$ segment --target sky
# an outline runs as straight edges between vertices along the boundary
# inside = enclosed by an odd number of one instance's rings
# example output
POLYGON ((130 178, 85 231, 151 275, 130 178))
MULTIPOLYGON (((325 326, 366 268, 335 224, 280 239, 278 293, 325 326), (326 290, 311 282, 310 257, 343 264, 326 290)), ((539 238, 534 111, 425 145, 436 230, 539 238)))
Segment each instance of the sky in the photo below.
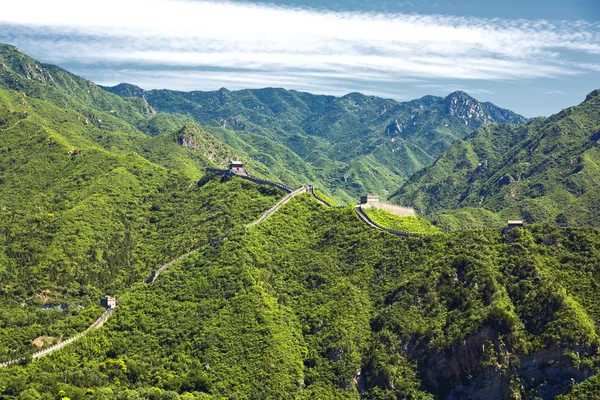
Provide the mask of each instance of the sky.
POLYGON ((357 92, 405 101, 428 95, 443 96, 462 89, 480 101, 489 101, 528 117, 547 116, 583 101, 588 93, 600 87, 600 0, 467 0, 357 1, 290 0, 240 1, 167 0, 30 0, 3 4, 0 16, 0 42, 14 45, 41 62, 55 64, 104 86, 127 82, 146 89, 205 90, 280 87, 320 94, 342 95, 357 92))

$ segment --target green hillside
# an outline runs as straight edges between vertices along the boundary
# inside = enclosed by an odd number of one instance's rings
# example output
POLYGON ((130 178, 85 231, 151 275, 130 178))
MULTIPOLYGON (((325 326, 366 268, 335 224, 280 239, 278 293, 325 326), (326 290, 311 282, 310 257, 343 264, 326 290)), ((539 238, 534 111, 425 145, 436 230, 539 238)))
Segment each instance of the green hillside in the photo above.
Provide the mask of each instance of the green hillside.
POLYGON ((597 224, 599 220, 600 90, 590 94, 585 102, 548 119, 537 119, 521 125, 495 125, 491 122, 525 122, 516 115, 458 93, 443 99, 430 96, 405 104, 356 94, 338 98, 274 89, 216 93, 151 91, 124 84, 106 91, 59 68, 36 62, 10 46, 0 46, 0 363, 22 358, 16 365, 0 366, 0 400, 342 399, 570 399, 599 397, 600 335, 600 229, 591 227, 558 227, 559 223, 597 224), (401 217, 378 210, 366 211, 381 226, 425 235, 399 237, 366 224, 352 206, 328 207, 305 192, 289 198, 280 190, 236 177, 205 173, 205 167, 222 167, 233 159, 243 159, 254 174, 295 186, 316 183, 315 193, 331 203, 367 190, 381 193, 436 157, 436 163, 411 177, 393 199, 424 211, 417 217, 401 217), (116 296, 119 304, 105 324, 47 356, 33 359, 32 354, 84 331, 105 311, 97 300, 108 293, 116 296), (443 233, 473 225, 502 226, 505 218, 522 216, 532 223, 527 229, 472 229, 443 233), (287 201, 261 223, 246 227, 283 199, 287 201), (154 269, 173 261, 154 282, 146 281, 154 269))
POLYGON ((203 174, 204 166, 221 165, 229 153, 228 149, 194 125, 189 125, 175 133, 149 137, 116 117, 108 117, 100 126, 82 122, 83 111, 58 107, 47 101, 0 89, 0 296, 3 305, 0 314, 0 361, 33 349, 31 341, 41 335, 68 335, 80 331, 98 316, 96 304, 101 293, 120 291, 149 276, 152 269, 222 234, 236 225, 249 222, 282 195, 278 191, 235 180, 223 185, 208 184, 199 188, 196 178, 203 174), (41 310, 43 305, 69 305, 68 312, 41 310), (154 159, 171 169, 149 162, 154 159))
POLYGON ((409 217, 397 215, 383 209, 371 208, 364 208, 363 210, 373 222, 383 227, 406 233, 427 234, 433 234, 442 233, 439 229, 434 226, 428 221, 420 217, 409 217))
POLYGON ((414 175, 393 197, 394 201, 416 207, 427 214, 437 216, 451 226, 456 224, 457 213, 473 216, 471 212, 475 207, 477 214, 489 214, 471 218, 485 224, 492 219, 523 218, 530 223, 571 224, 596 224, 600 222, 600 190, 600 135, 600 91, 595 91, 580 105, 567 109, 549 118, 538 118, 522 126, 506 125, 483 127, 464 139, 456 142, 431 166, 414 175))
MULTIPOLYGON (((195 120, 208 139, 228 144, 231 157, 244 159, 255 174, 296 186, 306 183, 314 184, 339 201, 351 202, 365 192, 380 193, 384 198, 415 172, 431 164, 450 144, 481 126, 493 123, 524 123, 523 117, 488 103, 480 103, 463 92, 456 92, 445 98, 430 96, 404 103, 353 93, 340 98, 276 89, 184 93, 166 90, 145 91, 132 85, 122 84, 112 88, 104 88, 55 66, 41 63, 28 57, 12 46, 0 45, 0 88, 16 91, 27 97, 47 101, 56 106, 79 112, 80 121, 88 126, 107 127, 112 131, 137 132, 152 136, 169 135, 195 120)), ((141 153, 153 162, 170 167, 188 167, 192 175, 198 176, 197 162, 160 151, 156 155, 149 151, 145 143, 125 143, 120 148, 141 153)), ((106 147, 106 138, 95 142, 106 147)), ((109 150, 116 150, 113 142, 109 150)))
POLYGON ((23 389, 54 395, 59 392, 72 399, 86 399, 86 392, 109 398, 246 398, 443 398, 461 396, 476 398, 554 397, 594 373, 597 356, 600 304, 595 296, 600 250, 600 231, 587 229, 535 229, 502 235, 499 230, 468 231, 458 234, 405 239, 371 229, 357 218, 352 208, 328 209, 305 195, 291 201, 265 222, 246 232, 238 230, 217 247, 204 246, 199 253, 177 264, 152 285, 142 285, 123 295, 114 317, 101 329, 59 352, 24 366, 0 369, 0 381, 4 382, 2 395, 10 399, 23 389))
POLYGON ((256 90, 229 91, 225 88, 215 92, 179 92, 168 90, 145 90, 129 84, 121 84, 114 87, 103 88, 127 99, 142 98, 157 111, 187 116, 202 125, 216 127, 211 133, 227 144, 245 151, 250 157, 263 163, 286 183, 296 186, 303 179, 325 190, 339 200, 352 201, 365 192, 379 193, 384 196, 403 182, 413 173, 430 164, 454 141, 465 136, 480 126, 492 123, 523 123, 525 118, 487 103, 480 103, 463 92, 456 92, 445 98, 430 96, 404 103, 353 93, 340 98, 272 88, 256 90))
MULTIPOLYGON (((190 118, 181 115, 156 112, 144 99, 134 98, 124 99, 99 88, 96 84, 76 76, 56 66, 41 63, 23 54, 16 47, 0 44, 0 89, 18 93, 22 98, 18 102, 31 100, 44 123, 56 130, 76 133, 77 140, 87 139, 86 143, 96 145, 114 153, 125 154, 134 152, 156 164, 181 171, 192 178, 197 179, 203 174, 206 167, 224 167, 232 158, 245 160, 249 168, 256 175, 278 180, 277 171, 269 169, 269 160, 289 158, 285 153, 281 153, 277 147, 265 149, 264 157, 249 157, 247 152, 254 152, 253 146, 237 146, 237 150, 218 140, 212 133, 229 134, 224 129, 209 130, 198 127, 190 118)), ((298 167, 299 177, 294 176, 293 186, 309 181, 307 167, 296 157, 297 161, 286 159, 289 165, 298 167)))

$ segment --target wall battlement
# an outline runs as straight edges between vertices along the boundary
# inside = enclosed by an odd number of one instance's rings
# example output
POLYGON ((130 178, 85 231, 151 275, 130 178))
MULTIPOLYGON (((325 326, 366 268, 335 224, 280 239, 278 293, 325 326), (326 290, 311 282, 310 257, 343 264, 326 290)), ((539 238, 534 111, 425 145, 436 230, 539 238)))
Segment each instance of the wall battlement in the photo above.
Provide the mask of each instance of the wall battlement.
POLYGON ((380 202, 372 202, 365 204, 361 204, 360 207, 365 208, 373 208, 385 210, 400 216, 411 217, 417 216, 415 210, 411 208, 399 206, 391 203, 384 202, 378 201, 380 202))
POLYGON ((253 182, 259 184, 266 185, 280 189, 287 193, 290 193, 294 190, 283 184, 266 180, 261 178, 256 177, 248 173, 243 169, 236 168, 232 168, 228 170, 211 168, 206 168, 206 173, 212 173, 229 176, 236 176, 253 182))

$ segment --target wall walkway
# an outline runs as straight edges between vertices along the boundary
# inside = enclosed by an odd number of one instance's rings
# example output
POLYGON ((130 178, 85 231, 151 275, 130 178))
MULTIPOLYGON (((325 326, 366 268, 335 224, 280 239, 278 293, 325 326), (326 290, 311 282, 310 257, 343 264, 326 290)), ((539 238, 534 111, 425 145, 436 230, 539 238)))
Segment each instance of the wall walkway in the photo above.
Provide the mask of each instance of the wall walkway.
POLYGON ((246 224, 246 229, 256 225, 261 222, 267 219, 271 215, 279 209, 282 205, 286 203, 294 197, 307 191, 307 186, 303 186, 293 191, 286 196, 270 209, 263 214, 259 219, 247 225, 246 224))
POLYGON ((397 236, 406 237, 417 237, 426 236, 425 234, 421 234, 413 233, 398 231, 392 229, 386 228, 374 222, 362 209, 361 205, 355 206, 355 210, 360 219, 364 221, 368 225, 376 229, 388 232, 397 236))
MULTIPOLYGON (((261 179, 245 173, 234 173, 228 170, 208 169, 206 171, 231 176, 237 176, 243 179, 249 180, 259 184, 263 184, 278 188, 288 193, 287 195, 255 221, 248 224, 245 228, 250 228, 264 221, 294 197, 300 194, 307 192, 315 199, 325 206, 337 208, 345 208, 345 206, 334 206, 317 195, 313 186, 303 186, 294 190, 282 184, 261 179)), ((60 349, 84 336, 91 330, 102 326, 107 319, 111 316, 115 309, 110 307, 106 312, 84 331, 68 339, 48 348, 33 354, 31 358, 35 359, 52 353, 60 349)), ((360 205, 355 207, 356 212, 360 219, 370 226, 376 229, 388 232, 395 235, 404 237, 415 236, 426 236, 424 235, 397 231, 383 227, 372 221, 362 209, 360 205)), ((161 273, 177 262, 199 251, 199 249, 195 249, 172 260, 153 271, 150 277, 144 281, 147 283, 151 283, 155 281, 161 273)), ((7 367, 24 361, 24 357, 3 363, 0 363, 0 367, 7 367)), ((210 241, 209 245, 213 246, 228 236, 227 234, 219 238, 215 238, 210 241)), ((389 206, 400 207, 394 205, 389 206)))
MULTIPOLYGON (((62 341, 48 348, 42 350, 35 353, 31 356, 32 359, 36 359, 45 356, 54 352, 61 349, 71 343, 79 339, 88 333, 90 330, 95 329, 103 325, 106 320, 111 316, 115 309, 116 308, 109 308, 91 325, 84 331, 64 341, 62 341)), ((0 363, 0 367, 7 367, 12 365, 17 364, 25 360, 25 358, 18 358, 4 363, 0 363)))
POLYGON ((222 175, 231 176, 236 176, 246 180, 248 180, 258 184, 269 185, 267 186, 275 187, 288 193, 290 193, 294 190, 283 184, 276 182, 270 181, 260 178, 254 176, 245 172, 233 172, 230 170, 217 169, 211 168, 207 168, 206 171, 208 173, 214 173, 222 175))

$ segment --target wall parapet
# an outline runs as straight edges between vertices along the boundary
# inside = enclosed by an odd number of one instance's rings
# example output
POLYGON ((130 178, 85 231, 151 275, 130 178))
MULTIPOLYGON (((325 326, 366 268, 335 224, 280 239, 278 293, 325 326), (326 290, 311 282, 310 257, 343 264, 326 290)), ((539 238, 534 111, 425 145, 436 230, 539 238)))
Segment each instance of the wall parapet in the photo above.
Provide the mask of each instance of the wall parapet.
POLYGON ((379 201, 380 202, 374 202, 366 204, 362 204, 361 206, 367 208, 373 208, 380 209, 388 211, 397 215, 409 217, 416 216, 416 212, 413 208, 405 207, 400 206, 392 203, 379 201))
MULTIPOLYGON (((109 308, 91 325, 84 331, 79 333, 72 337, 45 349, 39 351, 31 355, 31 359, 36 359, 42 357, 60 349, 73 342, 77 340, 86 334, 92 329, 97 328, 103 325, 106 320, 111 316, 115 309, 116 308, 109 308)), ((20 363, 26 360, 25 356, 2 363, 0 363, 0 367, 6 367, 20 363)))
POLYGON ((303 186, 295 190, 290 193, 282 199, 270 209, 265 212, 259 219, 251 223, 246 225, 246 228, 249 228, 265 220, 272 214, 276 211, 283 205, 297 195, 303 193, 307 191, 307 186, 303 186))
POLYGON ((247 173, 236 173, 229 170, 210 168, 206 168, 206 172, 235 177, 239 177, 253 182, 259 184, 266 185, 277 188, 285 192, 290 193, 294 190, 281 183, 271 181, 256 177, 247 173))
POLYGON ((394 235, 404 237, 419 237, 428 236, 425 234, 421 234, 406 232, 399 231, 384 227, 378 224, 371 219, 362 209, 361 205, 357 205, 355 208, 356 212, 361 219, 370 226, 379 230, 385 231, 394 235))
POLYGON ((347 206, 339 205, 332 205, 324 199, 323 199, 316 194, 314 186, 310 185, 306 187, 308 188, 307 189, 314 199, 315 199, 324 205, 329 207, 342 209, 340 208, 344 208, 347 206))

